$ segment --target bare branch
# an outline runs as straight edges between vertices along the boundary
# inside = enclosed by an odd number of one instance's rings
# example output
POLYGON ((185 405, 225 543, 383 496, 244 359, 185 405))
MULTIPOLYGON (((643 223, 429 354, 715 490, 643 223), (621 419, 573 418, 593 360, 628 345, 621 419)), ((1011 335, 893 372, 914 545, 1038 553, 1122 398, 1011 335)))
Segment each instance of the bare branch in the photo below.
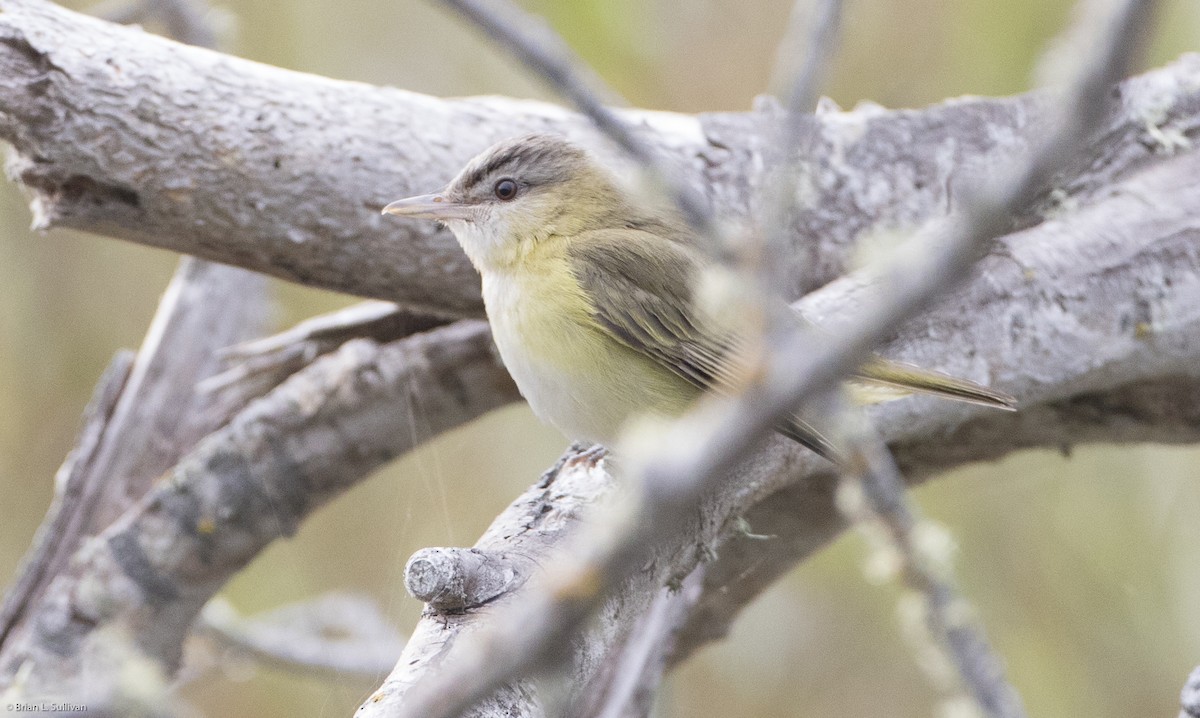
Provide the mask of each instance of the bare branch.
POLYGON ((923 309, 939 294, 961 282, 992 240, 1004 234, 1013 216, 1031 207, 1059 168, 1084 147, 1107 116, 1109 92, 1129 68, 1136 43, 1144 31, 1152 3, 1134 0, 1121 4, 1102 38, 1096 38, 1099 57, 1081 59, 1081 72, 1068 94, 1046 142, 1029 156, 1029 163, 994 186, 964 191, 968 198, 963 215, 950 218, 949 226, 927 231, 924 247, 914 248, 921 256, 900 263, 879 284, 880 299, 856 318, 853 327, 840 333, 818 352, 812 352, 810 336, 790 337, 781 343, 774 356, 787 358, 789 366, 777 367, 770 373, 779 380, 768 396, 754 396, 742 401, 742 421, 734 422, 715 435, 740 448, 722 456, 721 446, 707 444, 710 457, 695 461, 695 466, 711 465, 720 472, 729 470, 753 444, 753 437, 763 435, 795 407, 802 405, 844 375, 847 367, 858 366, 872 348, 887 338, 897 326, 923 309))
POLYGON ((956 671, 969 696, 987 715, 1002 718, 1018 718, 1025 715, 1019 695, 1005 678, 1002 663, 989 644, 982 627, 976 624, 970 614, 969 604, 960 595, 953 581, 952 569, 945 545, 931 546, 932 525, 922 521, 908 504, 904 480, 886 446, 872 429, 852 429, 850 463, 852 474, 843 477, 842 497, 853 495, 855 499, 841 501, 843 511, 860 524, 869 524, 874 518, 883 526, 890 544, 884 551, 895 550, 899 564, 896 568, 907 585, 918 593, 932 645, 956 671))
POLYGON ((795 278, 787 275, 788 235, 793 229, 787 217, 796 209, 800 175, 810 165, 806 160, 815 144, 815 134, 805 131, 816 100, 816 92, 836 43, 841 17, 841 0, 817 0, 816 17, 809 19, 810 0, 797 0, 792 9, 792 17, 774 72, 784 80, 786 106, 775 130, 776 136, 769 153, 763 180, 763 195, 755 243, 749 243, 744 263, 754 269, 755 280, 778 294, 790 295, 795 278), (794 45, 804 42, 803 62, 796 60, 800 54, 794 45))
MULTIPOLYGON (((1194 419, 1200 415, 1200 383, 1189 353, 1200 348, 1200 314, 1190 306, 1200 300, 1200 259, 1183 257, 1198 238, 1190 210, 1175 208, 1165 195, 1171 187, 1199 193, 1200 154, 1192 151, 1109 187, 1115 204, 1101 202, 1077 210, 1069 222, 1052 221, 1007 237, 997 251, 982 263, 970 285, 907 325, 888 351, 897 358, 998 384, 1022 398, 1020 413, 960 415, 953 428, 934 429, 937 414, 959 409, 930 402, 903 402, 874 408, 871 414, 881 434, 888 439, 909 482, 918 482, 967 460, 993 460, 1018 449, 1036 446, 1059 448, 1093 442, 1192 443, 1200 439, 1194 419), (1139 216, 1138 227, 1115 228, 1116 218, 1139 216), (1164 229, 1171 239, 1148 239, 1164 229), (932 431, 939 437, 935 443, 921 439, 932 431), (1173 288, 1160 297, 1165 277, 1173 288)), ((738 610, 774 580, 837 535, 844 525, 835 507, 833 477, 826 475, 778 491, 743 514, 755 532, 779 537, 766 543, 731 534, 717 550, 718 560, 708 567, 705 594, 681 637, 681 654, 724 634, 738 610)), ((808 296, 799 305, 806 313, 833 322, 869 298, 870 291, 847 278, 808 296)))
MULTIPOLYGON (((411 688, 390 715, 448 717, 461 714, 502 684, 520 678, 558 658, 563 643, 615 589, 641 570, 661 552, 670 555, 701 506, 730 491, 729 477, 768 432, 795 409, 831 386, 904 321, 928 305, 934 297, 959 283, 981 255, 987 242, 1003 234, 1011 216, 1030 205, 1064 159, 1081 149, 1104 118, 1108 91, 1126 69, 1134 43, 1127 38, 1140 35, 1149 3, 1123 4, 1104 38, 1097 38, 1099 57, 1085 63, 1042 151, 1034 155, 1007 180, 987 191, 976 189, 964 215, 941 233, 932 233, 928 256, 891 271, 883 285, 887 300, 874 299, 849 327, 814 352, 812 338, 805 331, 777 340, 762 381, 731 401, 714 400, 651 437, 631 437, 643 443, 623 447, 642 491, 636 506, 606 512, 603 529, 568 556, 561 555, 550 579, 535 582, 520 604, 509 606, 442 665, 440 673, 411 688)), ((730 514, 719 511, 713 514, 727 520, 730 514)))
POLYGON ((353 338, 369 338, 382 344, 448 324, 452 319, 435 315, 414 312, 388 302, 368 301, 338 311, 306 320, 290 329, 270 337, 261 338, 222 349, 219 356, 226 362, 232 364, 228 369, 202 382, 197 389, 202 392, 221 394, 221 401, 242 407, 251 400, 266 393, 294 373, 353 338))
MULTIPOLYGON (((145 495, 152 481, 206 434, 227 419, 231 412, 195 389, 198 382, 215 372, 218 347, 260 333, 264 315, 266 283, 263 277, 246 271, 184 257, 165 293, 140 350, 127 367, 123 354, 114 363, 120 384, 110 376, 103 377, 97 394, 102 411, 91 415, 80 441, 60 476, 58 497, 13 589, 6 597, 0 633, 1 661, 21 651, 20 640, 9 641, 13 636, 38 631, 47 606, 59 606, 70 600, 63 595, 69 559, 145 495)), ((199 17, 184 17, 189 8, 184 0, 172 0, 174 22, 168 21, 168 29, 189 35, 183 39, 212 43, 199 17)), ((135 656, 129 635, 116 631, 110 635, 110 644, 99 649, 127 652, 134 663, 149 663, 145 656, 135 656)), ((98 681, 111 694, 96 705, 103 712, 126 698, 121 680, 98 681)), ((18 669, 28 674, 22 685, 42 680, 27 662, 18 669)), ((165 666, 154 665, 153 674, 166 676, 165 666)), ((156 697, 147 710, 160 710, 156 697)))
POLYGON ((104 436, 133 364, 133 352, 123 351, 116 354, 97 383, 92 397, 84 411, 80 428, 72 450, 56 474, 54 499, 21 565, 16 578, 6 591, 0 614, 0 646, 4 643, 20 617, 29 609, 35 595, 47 580, 54 553, 61 548, 59 542, 67 527, 79 511, 87 481, 87 471, 104 436))
MULTIPOLYGON (((387 237, 362 207, 394 197, 393 180, 423 190, 445 180, 472 153, 499 136, 548 127, 579 133, 579 119, 548 106, 483 99, 444 103, 408 94, 367 88, 269 70, 241 61, 146 42, 139 33, 78 21, 70 13, 29 0, 0 0, 0 131, 22 153, 13 170, 29 178, 48 219, 179 249, 190 248, 303 281, 460 312, 479 311, 472 276, 447 235, 413 236, 390 227, 387 237), (118 107, 108 114, 61 110, 77 101, 98 108, 113 91, 104 63, 134 54, 140 61, 123 67, 137 88, 157 86, 139 67, 167 67, 207 88, 184 119, 168 91, 160 88, 153 130, 171 161, 142 163, 151 180, 138 186, 118 161, 127 148, 140 164, 142 126, 103 125, 103 117, 124 117, 118 107), (225 91, 231 96, 264 98, 263 107, 284 108, 276 125, 255 125, 251 116, 232 119, 221 111, 225 91), (111 159, 72 156, 79 144, 62 138, 100 136, 113 143, 111 159), (246 160, 235 173, 203 162, 235 146, 246 160), (262 194, 281 174, 265 152, 280 145, 298 149, 285 157, 278 194, 262 194), (403 148, 439 147, 424 160, 405 163, 403 148), (290 237, 315 237, 325 229, 316 218, 327 219, 329 242, 290 242, 290 237), (288 172, 310 152, 324 161, 288 172), (350 146, 364 148, 358 160, 334 150, 350 146), (136 187, 139 212, 129 212, 130 187, 136 187), (195 226, 196 207, 213 223, 195 226), (242 211, 243 200, 261 212, 242 211)), ((1066 253, 1058 264, 1019 243, 1014 257, 995 256, 958 305, 933 324, 915 323, 920 363, 967 375, 988 375, 1035 404, 1018 416, 984 420, 952 410, 889 409, 884 416, 901 417, 883 434, 901 443, 900 462, 919 476, 970 458, 999 455, 1015 447, 1084 440, 1143 439, 1193 441, 1195 348, 1183 331, 1197 303, 1186 280, 1152 297, 1144 290, 1162 276, 1193 276, 1186 212, 1195 212, 1195 159, 1160 160, 1187 147, 1197 133, 1199 61, 1192 57, 1126 85, 1121 90, 1122 111, 1105 129, 1104 142, 1057 178, 1053 205, 1025 214, 1042 246, 1066 253), (1099 366, 1080 366, 1071 351, 1028 345, 1025 327, 1034 336, 1062 337, 1065 348, 1093 347, 1094 330, 1105 337, 1099 366), (1077 312, 1072 299, 1088 285, 1075 269, 1093 271, 1092 286, 1112 287, 1110 307, 1077 312), (956 317, 966 305, 1015 323, 972 333, 956 317), (1072 325, 1046 316, 1045 301, 1072 306, 1072 325), (932 445, 928 438, 956 428, 954 446, 932 445), (952 356, 931 336, 960 336, 952 356), (1118 427, 1103 412, 1114 407, 1130 419, 1118 427), (1078 243, 1076 221, 1093 237, 1104 242, 1078 243), (1010 349, 1014 367, 992 347, 1010 349)), ((873 223, 911 225, 958 205, 962 183, 993 168, 998 158, 1021 153, 1040 132, 1054 96, 957 102, 923 111, 837 113, 813 120, 816 154, 843 157, 844 165, 813 172, 814 204, 794 221, 794 278, 799 287, 814 287, 842 271, 848 246, 873 223)), ((678 116, 628 113, 648 122, 647 140, 669 145, 712 196, 721 216, 744 217, 760 192, 749 169, 762 158, 759 115, 678 116)), ((773 448, 760 460, 776 472, 796 475, 795 456, 773 448)), ((806 509, 817 523, 839 524, 819 501, 806 509)), ((798 559, 766 542, 778 566, 798 559)), ((779 486, 784 479, 766 476, 763 486, 779 486)), ((715 569, 732 553, 722 548, 715 569)), ((732 615, 717 612, 717 626, 732 615)))
MULTIPOLYGON (((947 561, 939 562, 919 550, 915 536, 920 529, 913 511, 907 504, 903 480, 886 446, 870 431, 853 431, 853 473, 858 475, 868 511, 881 521, 901 558, 906 582, 921 594, 930 631, 942 643, 970 696, 988 715, 1001 717, 1025 715, 1018 694, 1006 681, 1000 659, 993 653, 981 627, 972 624, 966 602, 957 593, 947 561)), ((1109 15, 1098 11, 1078 24, 1090 31, 1084 45, 1109 39, 1113 47, 1099 56, 1103 64, 1095 70, 1084 64, 1067 75, 1073 82, 1069 100, 1079 100, 1079 106, 1063 112, 1057 139, 1049 144, 1048 158, 1032 157, 1025 176, 1010 188, 997 193, 1003 214, 1011 214, 1026 206, 1057 166, 1053 163, 1073 155, 1072 132, 1089 138, 1108 112, 1105 90, 1127 72, 1148 29, 1154 3, 1133 0, 1109 15), (1087 26, 1088 19, 1097 26, 1087 26)), ((974 218, 977 227, 986 233, 999 233, 999 224, 987 218, 987 208, 974 218)), ((1089 63, 1094 59, 1084 52, 1081 63, 1089 63)), ((935 274, 930 278, 954 281, 935 274)))
MULTIPOLYGON (((475 546, 477 550, 517 556, 536 565, 545 565, 560 551, 567 538, 577 532, 586 508, 610 495, 617 483, 603 469, 596 456, 581 447, 573 447, 559 463, 497 517, 475 546)), ((389 716, 419 707, 412 703, 413 694, 436 680, 452 667, 457 671, 464 663, 460 647, 479 648, 479 641, 455 642, 463 631, 478 631, 479 615, 495 616, 497 611, 512 609, 513 598, 538 597, 538 591, 515 590, 490 602, 483 613, 463 612, 437 613, 419 624, 392 672, 380 688, 360 708, 360 718, 389 716)), ((539 713, 529 688, 522 681, 495 695, 498 715, 534 715, 539 713)), ((511 652, 520 652, 529 647, 526 641, 519 639, 495 647, 511 652)), ((570 650, 564 643, 560 657, 566 660, 570 650)), ((440 702, 436 696, 425 693, 425 697, 440 702)), ((446 698, 456 695, 452 688, 446 698)))
POLYGON ((685 622, 701 593, 704 571, 701 565, 677 585, 663 587, 647 610, 634 618, 621 644, 609 651, 594 680, 589 683, 590 694, 586 692, 577 701, 578 715, 602 718, 643 718, 650 715, 656 693, 668 667, 668 656, 674 648, 676 635, 685 622))
POLYGON ((403 648, 404 640, 371 600, 361 596, 345 594, 327 594, 309 601, 280 607, 267 612, 246 617, 240 616, 230 604, 218 598, 209 602, 201 613, 196 628, 197 633, 212 639, 222 646, 243 653, 265 664, 293 671, 338 679, 349 677, 375 680, 390 669, 403 648))
POLYGON ((217 47, 217 33, 205 17, 213 12, 205 0, 108 0, 91 7, 91 15, 119 24, 145 24, 152 21, 160 21, 165 35, 177 41, 198 47, 213 48, 217 47))
POLYGON ((804 156, 811 154, 814 137, 805 130, 816 101, 818 87, 836 44, 842 9, 842 0, 817 0, 816 16, 809 20, 810 0, 795 0, 790 25, 777 61, 776 75, 781 76, 786 88, 785 110, 779 123, 770 161, 767 165, 763 182, 765 193, 759 218, 759 244, 751 248, 757 255, 748 258, 752 266, 757 259, 756 278, 786 296, 793 278, 786 276, 788 245, 787 235, 791 228, 788 217, 796 205, 799 175, 808 165, 804 156), (804 40, 803 60, 798 63, 790 58, 802 56, 790 46, 801 41, 802 36, 804 40))
MULTIPOLYGON (((1171 157, 1111 187, 1105 197, 1075 211, 1069 221, 1050 221, 1008 236, 996 252, 981 263, 969 284, 905 327, 887 349, 889 356, 1004 386, 1022 399, 1019 413, 994 412, 945 402, 912 399, 872 408, 872 420, 894 450, 908 481, 919 481, 964 463, 999 458, 1014 450, 1092 442, 1200 442, 1200 258, 1194 250, 1198 236, 1192 209, 1175 201, 1173 190, 1200 197, 1200 152, 1171 157)), ((785 487, 732 495, 724 512, 745 518, 754 534, 772 536, 767 540, 749 538, 734 525, 704 522, 682 541, 688 548, 651 564, 645 581, 631 587, 620 605, 624 622, 641 614, 641 591, 707 560, 704 592, 672 651, 674 661, 689 655, 699 646, 722 635, 739 611, 773 580, 834 538, 846 525, 834 503, 835 481, 827 467, 778 440, 728 481, 739 486, 785 487)), ((363 710, 365 715, 385 715, 406 697, 408 688, 440 670, 452 644, 509 603, 524 601, 524 589, 490 602, 485 610, 449 616, 437 612, 423 619, 406 650, 406 658, 429 656, 412 665, 404 661, 363 710)), ((522 552, 552 527, 547 544, 561 542, 559 517, 584 515, 597 499, 563 487, 594 480, 595 472, 588 464, 568 463, 564 470, 512 506, 510 524, 498 524, 478 545, 489 550, 512 550, 504 535, 520 536, 522 552), (529 523, 549 509, 549 520, 529 523)), ((873 293, 849 278, 808 296, 797 307, 829 323, 845 323, 873 293)), ((589 658, 605 655, 627 625, 603 624, 581 638, 580 651, 589 658)), ((488 716, 536 709, 511 692, 488 703, 488 716)), ((590 660, 576 663, 579 683, 593 679, 590 660)))
POLYGON ((9 682, 20 666, 35 667, 22 689, 36 695, 68 693, 83 678, 77 663, 100 628, 118 626, 137 638, 141 652, 173 667, 194 616, 228 579, 274 539, 291 534, 301 520, 325 502, 360 481, 376 467, 443 430, 517 398, 515 387, 494 357, 487 325, 467 320, 383 346, 357 339, 300 372, 207 437, 134 507, 72 557, 71 567, 56 579, 56 600, 37 603, 21 630, 13 633, 0 656, 0 681, 9 682))
MULTIPOLYGON (((842 0, 795 0, 788 29, 780 46, 775 75, 786 99, 786 109, 789 119, 785 137, 795 137, 799 132, 799 127, 794 126, 799 117, 813 113, 822 80, 837 46, 842 14, 842 0), (803 51, 797 50, 797 46, 803 46, 803 51)), ((793 153, 784 151, 780 154, 789 158, 793 153)))
POLYGON ((439 612, 453 612, 480 607, 495 598, 518 589, 534 570, 535 566, 526 555, 501 553, 476 549, 428 548, 417 552, 407 562, 405 570, 405 585, 411 595, 439 612))
POLYGON ((200 47, 213 48, 217 46, 217 35, 210 23, 206 21, 205 15, 211 12, 206 0, 142 0, 150 6, 150 11, 160 18, 166 28, 166 35, 179 42, 200 47))
POLYGON ((1181 692, 1181 710, 1178 718, 1196 718, 1200 717, 1200 665, 1189 675, 1185 686, 1181 692))
MULTIPOLYGON (((477 277, 451 235, 421 223, 384 223, 377 210, 396 197, 440 187, 473 155, 498 139, 533 130, 561 131, 612 158, 584 119, 553 105, 489 98, 446 100, 294 73, 173 43, 142 32, 84 17, 40 0, 0 0, 0 136, 15 148, 8 171, 31 192, 37 227, 66 226, 213 259, 298 282, 457 315, 482 313, 477 277), (154 110, 126 122, 130 105, 154 110), (86 152, 101 139, 108 152, 86 152), (183 85, 164 78, 195 78, 183 85)), ((959 207, 961 183, 989 174, 999 161, 1028 152, 1058 100, 1049 94, 999 100, 959 100, 917 112, 870 108, 813 117, 804 206, 791 216, 787 256, 780 262, 792 299, 845 273, 855 243, 878 227, 911 227, 959 207)), ((618 113, 677 168, 679 178, 707 197, 721 220, 744 226, 765 195, 758 173, 769 153, 775 117, 761 112, 688 115, 627 110, 618 113)), ((1090 156, 1064 169, 1059 186, 1072 202, 1156 158, 1165 144, 1188 143, 1200 124, 1200 58, 1191 56, 1124 88, 1121 109, 1090 156)))
POLYGON ((45 534, 26 561, 22 578, 6 597, 3 657, 12 647, 9 640, 17 631, 28 630, 34 614, 53 598, 48 593, 68 567, 71 557, 144 495, 152 483, 200 439, 229 418, 209 397, 196 393, 194 385, 217 370, 216 349, 259 332, 264 307, 262 299, 266 279, 239 269, 186 259, 181 262, 105 421, 84 434, 60 475, 70 501, 53 510, 53 531, 45 534))

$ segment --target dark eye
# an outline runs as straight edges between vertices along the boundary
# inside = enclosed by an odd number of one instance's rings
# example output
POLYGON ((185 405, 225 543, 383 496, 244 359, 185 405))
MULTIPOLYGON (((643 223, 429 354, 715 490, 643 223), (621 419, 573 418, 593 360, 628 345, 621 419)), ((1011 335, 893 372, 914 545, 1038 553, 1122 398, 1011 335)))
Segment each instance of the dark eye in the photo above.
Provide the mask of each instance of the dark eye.
POLYGON ((517 183, 513 180, 508 178, 504 178, 496 182, 494 186, 494 193, 497 198, 503 201, 507 201, 512 199, 516 196, 518 189, 517 183))

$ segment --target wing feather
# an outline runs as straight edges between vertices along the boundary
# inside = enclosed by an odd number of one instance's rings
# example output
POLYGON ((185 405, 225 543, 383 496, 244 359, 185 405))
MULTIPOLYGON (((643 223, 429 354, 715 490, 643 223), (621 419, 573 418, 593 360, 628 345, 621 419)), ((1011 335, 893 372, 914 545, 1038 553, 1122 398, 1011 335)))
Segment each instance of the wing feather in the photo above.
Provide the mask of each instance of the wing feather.
POLYGON ((729 349, 736 337, 715 332, 696 314, 692 291, 702 265, 692 251, 677 243, 636 230, 627 230, 622 234, 609 230, 586 232, 576 237, 568 249, 572 268, 593 309, 592 316, 597 325, 625 345, 656 360, 699 388, 709 390, 725 382, 730 369, 729 349), (654 243, 663 249, 650 257, 636 245, 637 235, 645 235, 646 244, 654 243))
MULTIPOLYGON (((645 243, 656 243, 655 257, 638 251, 637 235, 646 233, 631 229, 619 234, 614 231, 596 231, 577 236, 568 249, 573 270, 592 307, 592 317, 597 326, 628 347, 651 358, 701 390, 730 391, 736 382, 738 351, 746 342, 736 331, 719 329, 697 312, 693 294, 704 265, 695 252, 684 245, 655 236, 645 236, 645 243)), ((833 461, 838 454, 832 443, 807 421, 795 415, 776 429, 781 433, 833 461)))
MULTIPOLYGON (((733 328, 720 326, 697 311, 694 293, 705 265, 699 253, 683 244, 636 228, 585 232, 574 238, 567 251, 572 269, 590 303, 594 325, 626 346, 650 358, 704 391, 733 392, 739 383, 737 377, 745 375, 747 339, 733 328), (643 248, 652 244, 656 247, 653 256, 643 248)), ((1016 406, 1012 396, 976 383, 876 356, 868 360, 851 378, 851 387, 865 389, 871 400, 888 400, 915 392, 1011 410, 1016 406)), ((838 454, 832 443, 805 419, 796 414, 776 430, 834 461, 838 454)), ((808 322, 780 301, 778 309, 790 313, 797 322, 808 322)))

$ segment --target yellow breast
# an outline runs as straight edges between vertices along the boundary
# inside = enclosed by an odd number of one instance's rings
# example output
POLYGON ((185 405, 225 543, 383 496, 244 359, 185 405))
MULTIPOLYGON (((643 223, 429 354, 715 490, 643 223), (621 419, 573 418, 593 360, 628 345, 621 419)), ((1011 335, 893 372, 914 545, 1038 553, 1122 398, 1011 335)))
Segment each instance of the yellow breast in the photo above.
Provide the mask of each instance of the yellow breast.
POLYGON ((638 413, 653 413, 671 416, 680 415, 699 393, 690 384, 656 363, 619 343, 593 322, 590 303, 571 273, 564 255, 551 246, 524 261, 519 268, 482 272, 484 298, 496 345, 505 364, 536 415, 571 438, 612 444, 625 420, 638 413))

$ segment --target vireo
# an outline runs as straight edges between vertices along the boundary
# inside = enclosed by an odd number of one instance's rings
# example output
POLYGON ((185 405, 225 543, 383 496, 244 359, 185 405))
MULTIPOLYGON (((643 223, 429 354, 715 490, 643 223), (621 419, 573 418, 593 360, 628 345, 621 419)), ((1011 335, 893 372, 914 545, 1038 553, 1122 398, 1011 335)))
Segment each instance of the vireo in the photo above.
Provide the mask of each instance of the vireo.
MULTIPOLYGON (((756 369, 756 349, 737 319, 722 312, 703 296, 702 284, 711 274, 724 272, 696 248, 687 226, 670 212, 645 207, 633 200, 595 159, 562 137, 548 134, 532 134, 500 142, 476 157, 440 192, 395 201, 384 208, 384 214, 439 220, 452 231, 482 278, 483 298, 500 356, 536 415, 572 438, 612 445, 626 419, 645 412, 674 417, 684 412, 705 391, 732 391, 756 369)), ((974 383, 876 357, 864 364, 850 381, 880 389, 884 399, 920 392, 1007 409, 1013 409, 1014 398, 974 383)), ((798 414, 776 430, 832 460, 838 455, 833 443, 798 414)), ((775 316, 799 323, 806 321, 779 299, 775 316)))

